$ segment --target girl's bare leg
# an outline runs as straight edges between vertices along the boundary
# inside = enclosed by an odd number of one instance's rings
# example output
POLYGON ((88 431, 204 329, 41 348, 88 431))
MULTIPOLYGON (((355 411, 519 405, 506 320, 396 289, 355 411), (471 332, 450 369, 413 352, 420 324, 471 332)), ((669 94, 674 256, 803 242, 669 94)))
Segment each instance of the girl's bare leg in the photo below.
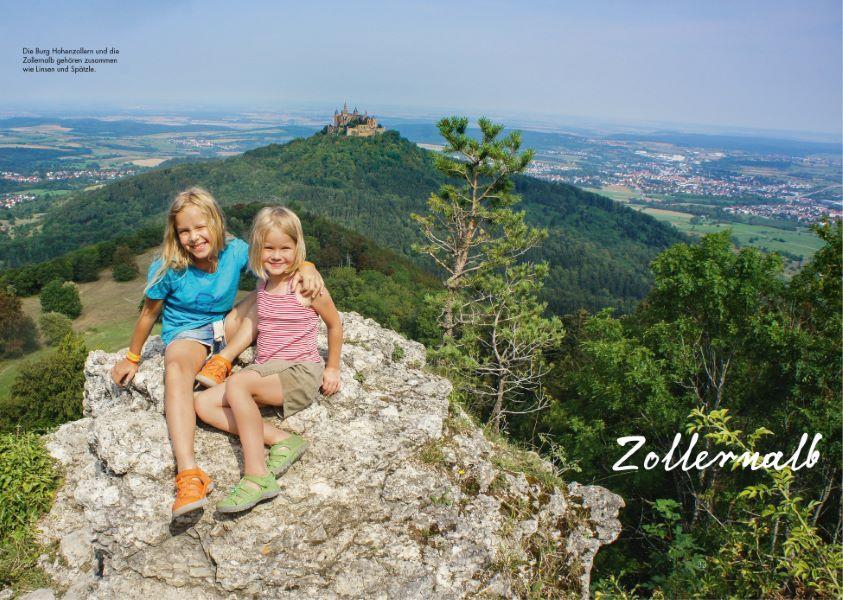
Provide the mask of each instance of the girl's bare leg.
MULTIPOLYGON (((194 406, 197 414, 202 421, 219 429, 238 436, 238 430, 234 415, 225 397, 226 387, 227 382, 194 394, 195 396, 194 406)), ((265 446, 270 446, 289 436, 289 434, 263 421, 263 442, 265 446)), ((282 398, 282 394, 279 388, 269 402, 260 402, 260 398, 255 399, 262 404, 280 405, 282 398)), ((272 378, 275 383, 275 387, 280 388, 277 378, 272 378)))
POLYGON ((233 308, 226 317, 224 323, 226 346, 218 354, 231 363, 247 348, 252 344, 257 334, 257 321, 256 292, 252 292, 233 308))
POLYGON ((165 353, 165 416, 178 472, 197 467, 194 452, 195 410, 193 404, 193 388, 195 375, 201 369, 207 354, 207 347, 198 342, 189 340, 176 340, 167 346, 165 353))
POLYGON ((227 383, 224 397, 234 417, 241 442, 244 458, 244 470, 246 474, 261 475, 268 474, 265 462, 263 432, 263 421, 256 399, 260 398, 266 403, 275 403, 280 404, 283 400, 283 395, 276 377, 263 377, 255 371, 246 370, 236 373, 227 383))

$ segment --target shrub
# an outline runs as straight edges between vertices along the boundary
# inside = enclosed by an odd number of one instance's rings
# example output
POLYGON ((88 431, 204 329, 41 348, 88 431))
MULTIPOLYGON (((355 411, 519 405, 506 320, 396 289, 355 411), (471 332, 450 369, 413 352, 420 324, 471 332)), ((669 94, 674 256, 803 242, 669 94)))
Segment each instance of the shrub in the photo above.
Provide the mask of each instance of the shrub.
POLYGON ((18 583, 40 585, 43 574, 37 567, 37 560, 41 552, 35 540, 33 527, 38 518, 50 509, 59 480, 59 476, 39 437, 35 434, 15 432, 0 435, 0 588, 18 583))
POLYGON ((114 280, 120 282, 130 281, 139 275, 139 269, 136 263, 135 258, 130 248, 125 245, 119 245, 114 252, 112 262, 112 275, 114 280))
POLYGON ((138 274, 138 269, 124 263, 117 263, 112 266, 112 276, 115 281, 120 282, 125 282, 134 279, 138 274))
POLYGON ((238 289, 245 291, 252 291, 256 289, 256 285, 257 279, 250 271, 245 271, 247 272, 242 273, 238 284, 238 289))
POLYGON ((22 312, 21 301, 13 292, 0 290, 0 358, 11 358, 20 356, 37 348, 37 334, 33 320, 22 312))
POLYGON ((87 247, 71 254, 70 257, 73 273, 73 280, 77 282, 89 282, 96 281, 99 277, 99 255, 95 247, 87 247))
POLYGON ((50 508, 58 478, 53 469, 52 462, 45 450, 37 434, 30 432, 12 432, 0 435, 0 533, 3 537, 8 532, 32 525, 43 514, 50 508))
POLYGON ((16 426, 26 430, 44 430, 59 424, 81 418, 84 383, 84 365, 87 355, 87 350, 81 337, 69 333, 61 342, 54 353, 44 359, 24 363, 12 385, 10 396, 6 402, 0 405, 0 428, 9 430, 16 426))
POLYGON ((72 331, 72 322, 66 315, 56 312, 48 312, 41 315, 39 319, 39 324, 42 334, 48 345, 53 346, 60 342, 66 335, 72 331))
POLYGON ((62 282, 57 279, 50 282, 43 287, 40 296, 41 307, 43 312, 59 312, 73 319, 79 316, 82 311, 82 306, 77 286, 71 282, 62 282))

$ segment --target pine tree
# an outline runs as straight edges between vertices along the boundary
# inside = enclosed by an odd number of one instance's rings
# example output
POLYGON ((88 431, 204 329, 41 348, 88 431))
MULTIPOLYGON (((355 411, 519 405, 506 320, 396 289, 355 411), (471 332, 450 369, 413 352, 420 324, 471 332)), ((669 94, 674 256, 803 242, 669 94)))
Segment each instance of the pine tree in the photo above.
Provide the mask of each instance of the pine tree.
POLYGON ((506 414, 523 414, 542 410, 549 404, 541 382, 550 368, 545 356, 547 350, 558 345, 564 336, 562 322, 558 317, 544 318, 546 304, 537 300, 548 265, 519 264, 505 269, 503 273, 492 273, 481 278, 475 285, 483 294, 479 301, 472 304, 472 318, 460 342, 473 359, 475 378, 474 391, 480 399, 481 410, 488 413, 488 418, 496 432, 501 430, 506 414))
POLYGON ((548 369, 544 352, 560 341, 564 333, 560 320, 543 317, 546 305, 537 300, 548 266, 517 262, 522 256, 547 236, 547 231, 527 226, 522 212, 514 212, 511 208, 521 200, 513 191, 512 175, 523 172, 533 156, 532 150, 520 151, 520 134, 516 131, 499 140, 503 126, 482 118, 478 121, 482 138, 476 140, 467 134, 468 118, 453 117, 439 120, 438 127, 447 144, 435 160, 438 170, 457 181, 442 186, 428 201, 429 215, 413 215, 428 243, 415 248, 430 256, 446 273, 443 317, 444 345, 438 352, 447 367, 456 371, 475 396, 481 412, 488 415, 495 429, 500 429, 506 414, 530 412, 542 409, 546 404, 541 382, 548 369))
POLYGON ((504 138, 497 139, 504 127, 483 118, 478 120, 482 138, 478 140, 467 135, 468 119, 464 117, 442 118, 437 125, 446 142, 445 149, 435 157, 436 168, 456 182, 443 185, 428 200, 429 215, 412 214, 413 219, 419 223, 427 243, 415 246, 415 250, 429 255, 446 273, 444 284, 447 292, 443 317, 443 327, 446 338, 454 338, 456 324, 455 317, 461 292, 470 285, 472 276, 479 276, 490 269, 507 266, 547 236, 546 230, 532 229, 525 224, 523 213, 515 213, 509 208, 521 200, 513 191, 512 175, 523 172, 534 156, 531 150, 520 152, 521 138, 519 132, 512 132, 504 138))
POLYGON ((9 429, 13 426, 18 426, 26 430, 49 428, 59 424, 81 418, 85 377, 84 366, 88 351, 82 338, 71 332, 60 342, 55 352, 44 359, 26 362, 21 368, 12 386, 10 397, 7 402, 0 403, 0 428, 9 429))

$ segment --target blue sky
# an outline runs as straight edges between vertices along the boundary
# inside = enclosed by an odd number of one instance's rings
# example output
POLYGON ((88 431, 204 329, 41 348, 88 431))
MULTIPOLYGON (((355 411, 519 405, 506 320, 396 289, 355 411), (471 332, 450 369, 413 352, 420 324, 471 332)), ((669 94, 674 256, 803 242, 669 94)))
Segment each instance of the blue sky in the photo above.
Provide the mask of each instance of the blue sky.
POLYGON ((293 105, 335 106, 344 99, 377 113, 396 106, 439 112, 563 115, 632 122, 673 122, 716 126, 841 133, 841 1, 709 0, 704 2, 647 0, 572 2, 435 1, 263 2, 176 1, 160 2, 3 2, 0 29, 0 109, 180 106, 184 108, 229 107, 282 110, 293 105), (120 64, 98 67, 98 73, 75 75, 21 73, 21 46, 119 46, 120 64))

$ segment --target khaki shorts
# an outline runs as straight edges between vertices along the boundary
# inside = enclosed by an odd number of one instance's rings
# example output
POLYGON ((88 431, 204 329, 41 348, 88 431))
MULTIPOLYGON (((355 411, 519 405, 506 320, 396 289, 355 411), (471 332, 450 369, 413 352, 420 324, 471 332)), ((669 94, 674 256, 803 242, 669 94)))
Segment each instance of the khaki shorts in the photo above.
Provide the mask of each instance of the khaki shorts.
POLYGON ((282 408, 284 418, 289 417, 309 406, 313 401, 322 383, 323 364, 314 362, 293 362, 279 359, 268 361, 262 364, 250 364, 242 370, 254 370, 264 377, 277 374, 283 389, 283 401, 282 408))

